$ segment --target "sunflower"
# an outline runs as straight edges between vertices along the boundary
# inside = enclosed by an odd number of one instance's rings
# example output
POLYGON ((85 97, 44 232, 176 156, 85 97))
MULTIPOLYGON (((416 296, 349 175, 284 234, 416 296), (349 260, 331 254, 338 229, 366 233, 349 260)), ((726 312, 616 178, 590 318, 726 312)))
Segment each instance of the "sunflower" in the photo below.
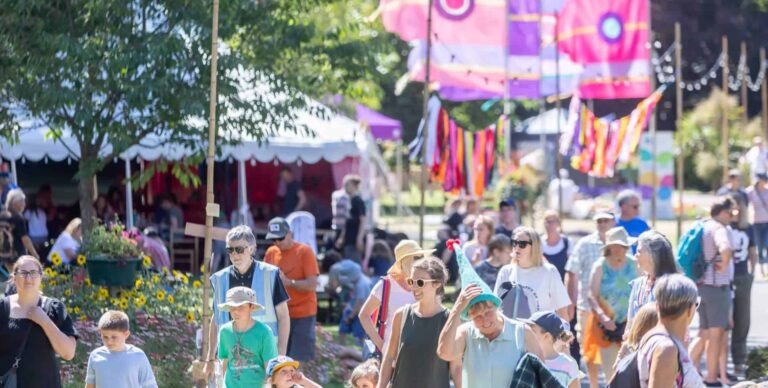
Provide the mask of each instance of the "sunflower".
POLYGON ((89 278, 86 278, 84 282, 85 286, 86 286, 90 287, 92 284, 89 278))
POLYGON ((201 273, 205 274, 206 270, 205 272, 205 264, 202 264, 200 268, 201 273))
POLYGON ((198 288, 201 287, 202 283, 198 280, 195 280, 192 284, 193 289, 194 288, 198 288))
POLYGON ((67 313, 71 315, 73 312, 73 311, 72 307, 67 307, 67 313))
POLYGON ((178 278, 179 276, 179 272, 177 270, 173 270, 172 273, 172 274, 174 278, 178 278))
POLYGON ((180 274, 180 278, 185 285, 189 283, 189 280, 187 276, 183 274, 180 274))
POLYGON ((124 310, 128 308, 129 304, 129 301, 126 299, 121 299, 119 303, 119 307, 124 310))
POLYGON ((106 299, 109 295, 109 291, 105 288, 101 287, 103 288, 99 288, 98 295, 99 299, 106 299))
POLYGON ((138 308, 142 308, 145 303, 139 298, 135 298, 134 301, 134 305, 138 308))
POLYGON ((156 294, 156 298, 159 300, 164 300, 166 295, 164 291, 158 291, 156 294))
POLYGON ((147 301, 145 296, 143 295, 139 295, 137 299, 139 300, 137 301, 140 301, 142 305, 146 304, 147 301))
POLYGON ((50 280, 48 284, 51 287, 55 287, 57 284, 58 283, 54 280, 50 280))
POLYGON ((137 279, 135 282, 135 288, 140 288, 143 284, 143 280, 141 279, 137 279))
POLYGON ((110 298, 110 303, 115 306, 119 305, 120 302, 119 301, 117 298, 112 298, 111 300, 110 298))
POLYGON ((49 268, 45 268, 44 271, 45 276, 51 278, 56 276, 56 272, 49 268))
POLYGON ((155 283, 159 283, 160 281, 161 280, 159 276, 155 275, 153 275, 152 278, 152 282, 155 283))
POLYGON ((81 310, 80 307, 76 307, 78 306, 74 307, 74 312, 75 314, 79 314, 81 310))
POLYGON ((152 265, 152 261, 150 257, 145 255, 143 258, 143 266, 146 268, 150 268, 152 265))
POLYGON ((173 296, 174 295, 169 295, 167 298, 167 299, 169 303, 169 304, 173 304, 175 300, 173 296))
POLYGON ((64 292, 64 295, 67 297, 71 296, 71 291, 70 289, 66 289, 64 292))
POLYGON ((166 267, 162 267, 162 271, 166 274, 168 274, 170 272, 168 268, 166 267))
POLYGON ((191 311, 186 314, 186 318, 188 323, 193 323, 195 320, 195 314, 191 311))
POLYGON ((79 317, 79 321, 83 322, 87 320, 85 319, 87 319, 85 315, 80 315, 79 317))
POLYGON ((78 255, 76 259, 77 264, 81 266, 84 266, 86 263, 86 257, 83 255, 78 255))
POLYGON ((59 266, 62 264, 62 260, 60 254, 57 252, 53 252, 51 255, 51 262, 52 262, 54 266, 59 266))

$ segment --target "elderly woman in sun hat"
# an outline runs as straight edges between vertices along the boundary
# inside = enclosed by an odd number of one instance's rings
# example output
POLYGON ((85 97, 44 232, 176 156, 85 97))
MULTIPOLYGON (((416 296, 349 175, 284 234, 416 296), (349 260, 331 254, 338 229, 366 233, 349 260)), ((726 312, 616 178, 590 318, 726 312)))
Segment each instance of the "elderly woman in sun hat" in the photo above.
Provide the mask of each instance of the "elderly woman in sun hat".
POLYGON ((395 313, 399 308, 416 302, 410 287, 407 283, 407 278, 415 261, 433 253, 435 249, 424 249, 414 240, 401 240, 394 249, 395 262, 389 270, 387 276, 383 277, 373 288, 359 314, 360 320, 364 330, 379 352, 386 348, 391 332, 390 324, 394 317, 395 313))
MULTIPOLYGON (((588 299, 591 309, 591 313, 585 325, 584 335, 583 356, 590 363, 602 365, 605 375, 610 377, 613 373, 613 365, 618 354, 627 320, 627 315, 632 287, 630 281, 637 277, 638 271, 635 259, 627 254, 636 240, 629 237, 627 231, 622 227, 614 227, 607 232, 605 245, 602 250, 603 256, 594 264, 591 272, 588 299)), ((597 386, 597 370, 589 370, 590 385, 597 386)))

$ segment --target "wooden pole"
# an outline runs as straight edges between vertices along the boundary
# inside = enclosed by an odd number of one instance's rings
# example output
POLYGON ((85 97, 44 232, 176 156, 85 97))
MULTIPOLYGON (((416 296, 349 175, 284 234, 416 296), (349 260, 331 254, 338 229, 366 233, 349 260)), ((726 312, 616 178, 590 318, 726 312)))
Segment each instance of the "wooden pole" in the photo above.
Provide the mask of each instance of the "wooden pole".
MULTIPOLYGON (((768 77, 764 76, 762 80, 761 87, 761 104, 762 124, 764 130, 765 138, 768 138, 768 77)), ((760 48, 760 67, 761 71, 765 71, 766 67, 766 52, 765 48, 760 48)))
POLYGON ((747 47, 746 42, 742 41, 741 44, 741 54, 740 63, 742 66, 739 70, 742 76, 741 92, 742 120, 742 130, 744 130, 748 123, 748 100, 747 77, 746 67, 747 65, 747 47))
MULTIPOLYGON (((676 130, 679 136, 682 130, 683 103, 682 72, 682 55, 681 32, 680 22, 675 23, 675 77, 676 119, 676 130)), ((677 180, 678 202, 677 227, 677 236, 679 241, 682 235, 682 221, 684 214, 684 154, 683 150, 684 144, 680 141, 678 145, 677 166, 677 180)))
POLYGON ((419 237, 419 244, 424 245, 424 219, 426 210, 425 205, 425 195, 427 187, 427 167, 428 161, 426 160, 427 150, 427 142, 428 110, 430 94, 430 76, 432 35, 432 25, 431 25, 433 9, 433 0, 428 0, 427 30, 426 63, 423 96, 423 125, 422 136, 423 134, 422 151, 421 175, 420 184, 421 189, 420 198, 419 237))
MULTIPOLYGON (((202 276, 205 278, 209 274, 212 255, 212 240, 213 218, 218 216, 218 205, 214 201, 214 165, 216 130, 217 77, 217 67, 219 0, 213 0, 212 40, 211 65, 209 121, 207 163, 205 236, 204 241, 204 262, 202 276)), ((211 313, 209 303, 210 281, 203 279, 203 312, 202 318, 203 328, 201 360, 207 358, 211 344, 209 342, 210 321, 211 313)), ((193 267, 193 271, 198 270, 193 267)))
POLYGON ((727 99, 729 92, 729 70, 728 47, 728 40, 727 36, 722 36, 722 53, 723 57, 722 76, 722 88, 725 96, 721 114, 722 114, 721 127, 722 167, 723 167, 722 176, 723 183, 727 179, 729 168, 729 143, 727 104, 727 99))

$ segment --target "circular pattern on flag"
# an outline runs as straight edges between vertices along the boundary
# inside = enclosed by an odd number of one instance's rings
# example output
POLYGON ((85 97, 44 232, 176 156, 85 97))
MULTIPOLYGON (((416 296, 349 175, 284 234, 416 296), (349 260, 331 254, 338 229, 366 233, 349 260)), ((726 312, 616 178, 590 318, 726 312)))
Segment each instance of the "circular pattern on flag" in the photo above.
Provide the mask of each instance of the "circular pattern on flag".
POLYGON ((463 19, 471 13, 474 7, 475 0, 436 0, 436 7, 439 13, 443 16, 450 19, 459 20, 463 19))
POLYGON ((609 12, 603 15, 600 19, 598 28, 599 34, 605 41, 612 44, 620 41, 624 34, 624 22, 620 14, 609 12))

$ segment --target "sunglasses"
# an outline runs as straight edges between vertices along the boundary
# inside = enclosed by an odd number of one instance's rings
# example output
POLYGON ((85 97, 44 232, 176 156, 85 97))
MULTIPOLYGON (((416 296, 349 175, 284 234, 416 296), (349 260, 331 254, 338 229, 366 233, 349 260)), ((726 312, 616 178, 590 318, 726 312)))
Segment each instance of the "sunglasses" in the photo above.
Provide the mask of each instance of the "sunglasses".
POLYGON ((236 252, 238 254, 243 254, 248 247, 242 246, 239 246, 235 247, 226 247, 226 252, 231 255, 232 254, 236 252))
POLYGON ((425 279, 417 279, 415 280, 411 278, 407 278, 407 284, 411 287, 419 288, 423 288, 427 283, 435 282, 439 282, 437 280, 425 279))
POLYGON ((511 245, 514 249, 514 247, 519 247, 520 249, 524 249, 528 247, 529 245, 533 245, 531 241, 521 240, 511 240, 511 245))
POLYGON ((278 243, 283 241, 284 239, 285 241, 285 237, 281 238, 275 238, 270 240, 274 243, 278 243))

